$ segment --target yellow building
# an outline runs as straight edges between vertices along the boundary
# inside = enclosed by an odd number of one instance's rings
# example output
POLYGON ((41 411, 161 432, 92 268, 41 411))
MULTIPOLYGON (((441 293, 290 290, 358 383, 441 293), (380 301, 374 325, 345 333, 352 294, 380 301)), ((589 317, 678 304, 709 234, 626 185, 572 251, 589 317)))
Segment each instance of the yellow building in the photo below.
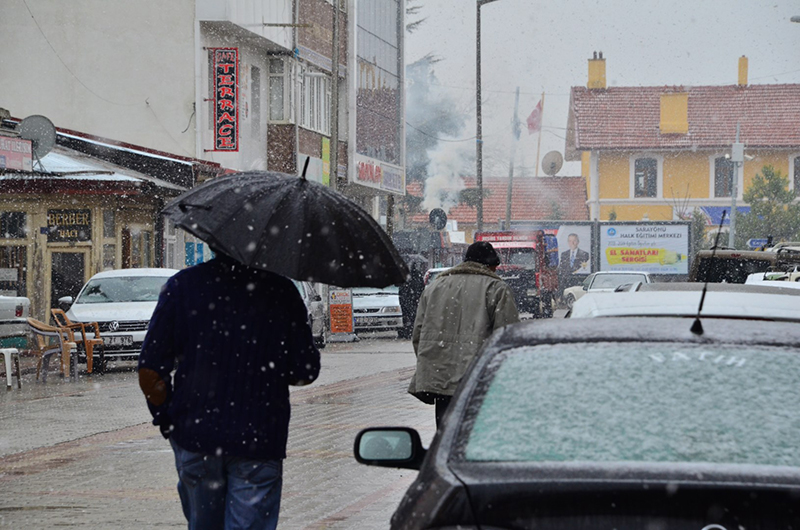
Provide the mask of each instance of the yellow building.
POLYGON ((737 210, 749 210, 741 196, 764 165, 772 165, 789 179, 789 187, 800 192, 800 84, 748 85, 747 80, 747 57, 740 57, 738 83, 734 85, 714 86, 606 87, 605 58, 601 54, 589 60, 589 76, 587 87, 572 87, 566 147, 567 160, 582 160, 582 173, 586 181, 591 220, 671 220, 685 218, 697 207, 709 212, 731 206, 733 189, 737 194, 737 210), (736 142, 737 124, 739 128, 739 143, 744 144, 744 161, 736 165, 731 146, 736 142))

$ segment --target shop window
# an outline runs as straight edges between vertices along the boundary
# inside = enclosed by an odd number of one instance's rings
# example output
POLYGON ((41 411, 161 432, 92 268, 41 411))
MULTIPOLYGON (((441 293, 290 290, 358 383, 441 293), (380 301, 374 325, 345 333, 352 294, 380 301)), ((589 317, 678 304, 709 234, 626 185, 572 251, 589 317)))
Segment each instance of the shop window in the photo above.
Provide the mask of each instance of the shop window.
POLYGON ((27 262, 27 248, 24 246, 0 246, 0 295, 7 296, 27 296, 26 282, 27 262))
POLYGON ((116 234, 116 226, 115 222, 116 214, 115 210, 103 210, 103 238, 115 238, 116 234))
POLYGON ((26 216, 25 212, 2 212, 0 215, 0 238, 9 239, 22 239, 26 238, 26 216))
POLYGON ((658 179, 658 161, 654 158, 637 158, 634 163, 634 196, 638 198, 643 197, 657 197, 658 179))
POLYGON ((122 268, 144 268, 153 266, 152 253, 152 231, 123 228, 122 235, 122 268))
POLYGON ((732 195, 734 172, 734 162, 728 158, 722 157, 715 158, 714 167, 714 197, 731 197, 732 195))
POLYGON ((103 244, 103 270, 112 270, 116 268, 116 244, 103 244))

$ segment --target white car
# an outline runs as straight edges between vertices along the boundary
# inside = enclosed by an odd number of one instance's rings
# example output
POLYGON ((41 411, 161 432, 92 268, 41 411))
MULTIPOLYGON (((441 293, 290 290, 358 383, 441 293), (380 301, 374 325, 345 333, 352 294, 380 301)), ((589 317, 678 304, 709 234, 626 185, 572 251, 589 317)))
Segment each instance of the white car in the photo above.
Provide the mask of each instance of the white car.
POLYGON ((399 289, 396 285, 383 288, 360 287, 352 289, 352 299, 355 331, 398 331, 403 325, 402 312, 399 300, 399 289))
POLYGON ((761 272, 749 274, 746 279, 745 284, 769 286, 783 288, 800 289, 800 272, 796 271, 782 273, 780 272, 761 272))
POLYGON ((23 349, 27 347, 27 338, 28 328, 27 319, 30 315, 30 301, 27 297, 5 296, 0 296, 0 348, 9 348, 13 347, 23 349))
MULTIPOLYGON (((621 292, 599 292, 589 293, 576 302, 567 316, 571 318, 585 318, 631 316, 665 317, 674 316, 691 318, 697 316, 704 284, 697 282, 666 282, 660 283, 643 284, 632 290, 621 292)), ((721 318, 800 321, 800 290, 760 285, 709 283, 703 303, 701 316, 712 318, 721 318)))
POLYGON ((66 313, 71 322, 99 322, 100 336, 104 340, 105 359, 130 360, 138 358, 148 325, 163 286, 179 270, 162 268, 139 268, 106 271, 94 275, 83 287, 73 302, 72 296, 59 299, 60 304, 71 304, 66 313))
POLYGON ((644 272, 618 271, 600 271, 588 275, 581 285, 573 286, 564 290, 563 297, 565 303, 568 309, 572 308, 575 302, 588 292, 610 292, 623 285, 638 283, 652 283, 649 273, 644 272))
POLYGON ((294 280, 291 280, 298 290, 306 306, 308 313, 308 317, 314 341, 318 348, 323 348, 325 344, 325 310, 323 301, 321 296, 310 282, 294 280))

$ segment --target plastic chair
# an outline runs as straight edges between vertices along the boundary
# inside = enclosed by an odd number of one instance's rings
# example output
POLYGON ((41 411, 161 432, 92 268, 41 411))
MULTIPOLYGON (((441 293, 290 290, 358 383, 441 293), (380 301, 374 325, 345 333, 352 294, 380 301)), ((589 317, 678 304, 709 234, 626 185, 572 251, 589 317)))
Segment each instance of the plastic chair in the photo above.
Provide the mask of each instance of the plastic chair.
POLYGON ((0 351, 0 355, 4 356, 7 384, 7 390, 11 390, 12 384, 12 376, 11 372, 12 364, 12 359, 15 364, 18 384, 18 388, 21 389, 21 379, 20 370, 19 353, 16 348, 2 348, 0 351))
POLYGON ((99 347, 100 361, 98 368, 98 372, 103 372, 105 368, 104 347, 104 342, 100 335, 99 326, 98 322, 80 323, 72 323, 63 310, 56 308, 52 308, 51 312, 54 322, 58 327, 70 330, 73 335, 72 339, 79 347, 83 346, 87 359, 87 371, 92 374, 93 368, 93 360, 95 347, 99 347), (93 327, 94 331, 94 338, 87 337, 86 326, 93 327), (74 336, 76 331, 80 331, 80 338, 74 336))
POLYGON ((27 320, 32 336, 30 352, 38 357, 36 379, 42 374, 42 381, 46 383, 46 380, 50 357, 59 353, 61 360, 61 374, 63 378, 71 364, 71 351, 77 348, 75 342, 70 340, 73 336, 71 331, 66 328, 62 328, 50 326, 36 319, 28 317, 27 320))

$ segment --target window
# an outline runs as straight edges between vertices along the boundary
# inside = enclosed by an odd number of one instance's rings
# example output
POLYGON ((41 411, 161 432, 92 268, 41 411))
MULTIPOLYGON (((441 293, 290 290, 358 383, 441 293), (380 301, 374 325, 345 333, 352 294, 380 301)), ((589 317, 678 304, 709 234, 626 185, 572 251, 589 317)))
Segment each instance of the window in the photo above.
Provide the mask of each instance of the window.
POLYGON ((800 156, 796 156, 793 161, 793 183, 795 195, 800 195, 800 156))
POLYGON ((111 270, 115 269, 116 259, 116 244, 103 244, 103 270, 111 270))
POLYGON ((796 399, 796 385, 790 371, 797 368, 797 358, 788 348, 745 345, 600 342, 528 346, 504 351, 481 375, 483 381, 467 405, 470 417, 462 423, 463 460, 499 462, 687 462, 796 466, 800 463, 797 440, 800 424, 779 420, 793 416, 796 399), (608 377, 613 365, 614 378, 608 377))
POLYGON ((732 195, 734 172, 734 163, 729 158, 721 157, 715 158, 714 167, 714 197, 731 197, 732 195))
POLYGON ((291 79, 291 63, 279 58, 271 58, 269 61, 269 76, 268 80, 269 96, 269 120, 273 122, 279 122, 292 121, 290 109, 291 107, 291 93, 289 79, 291 79))
POLYGON ((0 215, 0 238, 9 239, 22 239, 26 238, 26 216, 25 212, 2 212, 0 215))
POLYGON ((304 69, 301 77, 300 98, 300 125, 304 127, 326 135, 330 133, 331 92, 330 87, 330 77, 326 74, 319 72, 314 72, 304 69))
POLYGON ((115 210, 103 210, 103 238, 115 238, 116 234, 115 229, 115 210))
POLYGON ((658 161, 654 158, 640 158, 635 160, 634 167, 634 197, 656 197, 658 185, 658 161))
POLYGON ((255 138, 258 138, 261 134, 261 69, 255 66, 251 66, 251 117, 252 133, 255 138))

